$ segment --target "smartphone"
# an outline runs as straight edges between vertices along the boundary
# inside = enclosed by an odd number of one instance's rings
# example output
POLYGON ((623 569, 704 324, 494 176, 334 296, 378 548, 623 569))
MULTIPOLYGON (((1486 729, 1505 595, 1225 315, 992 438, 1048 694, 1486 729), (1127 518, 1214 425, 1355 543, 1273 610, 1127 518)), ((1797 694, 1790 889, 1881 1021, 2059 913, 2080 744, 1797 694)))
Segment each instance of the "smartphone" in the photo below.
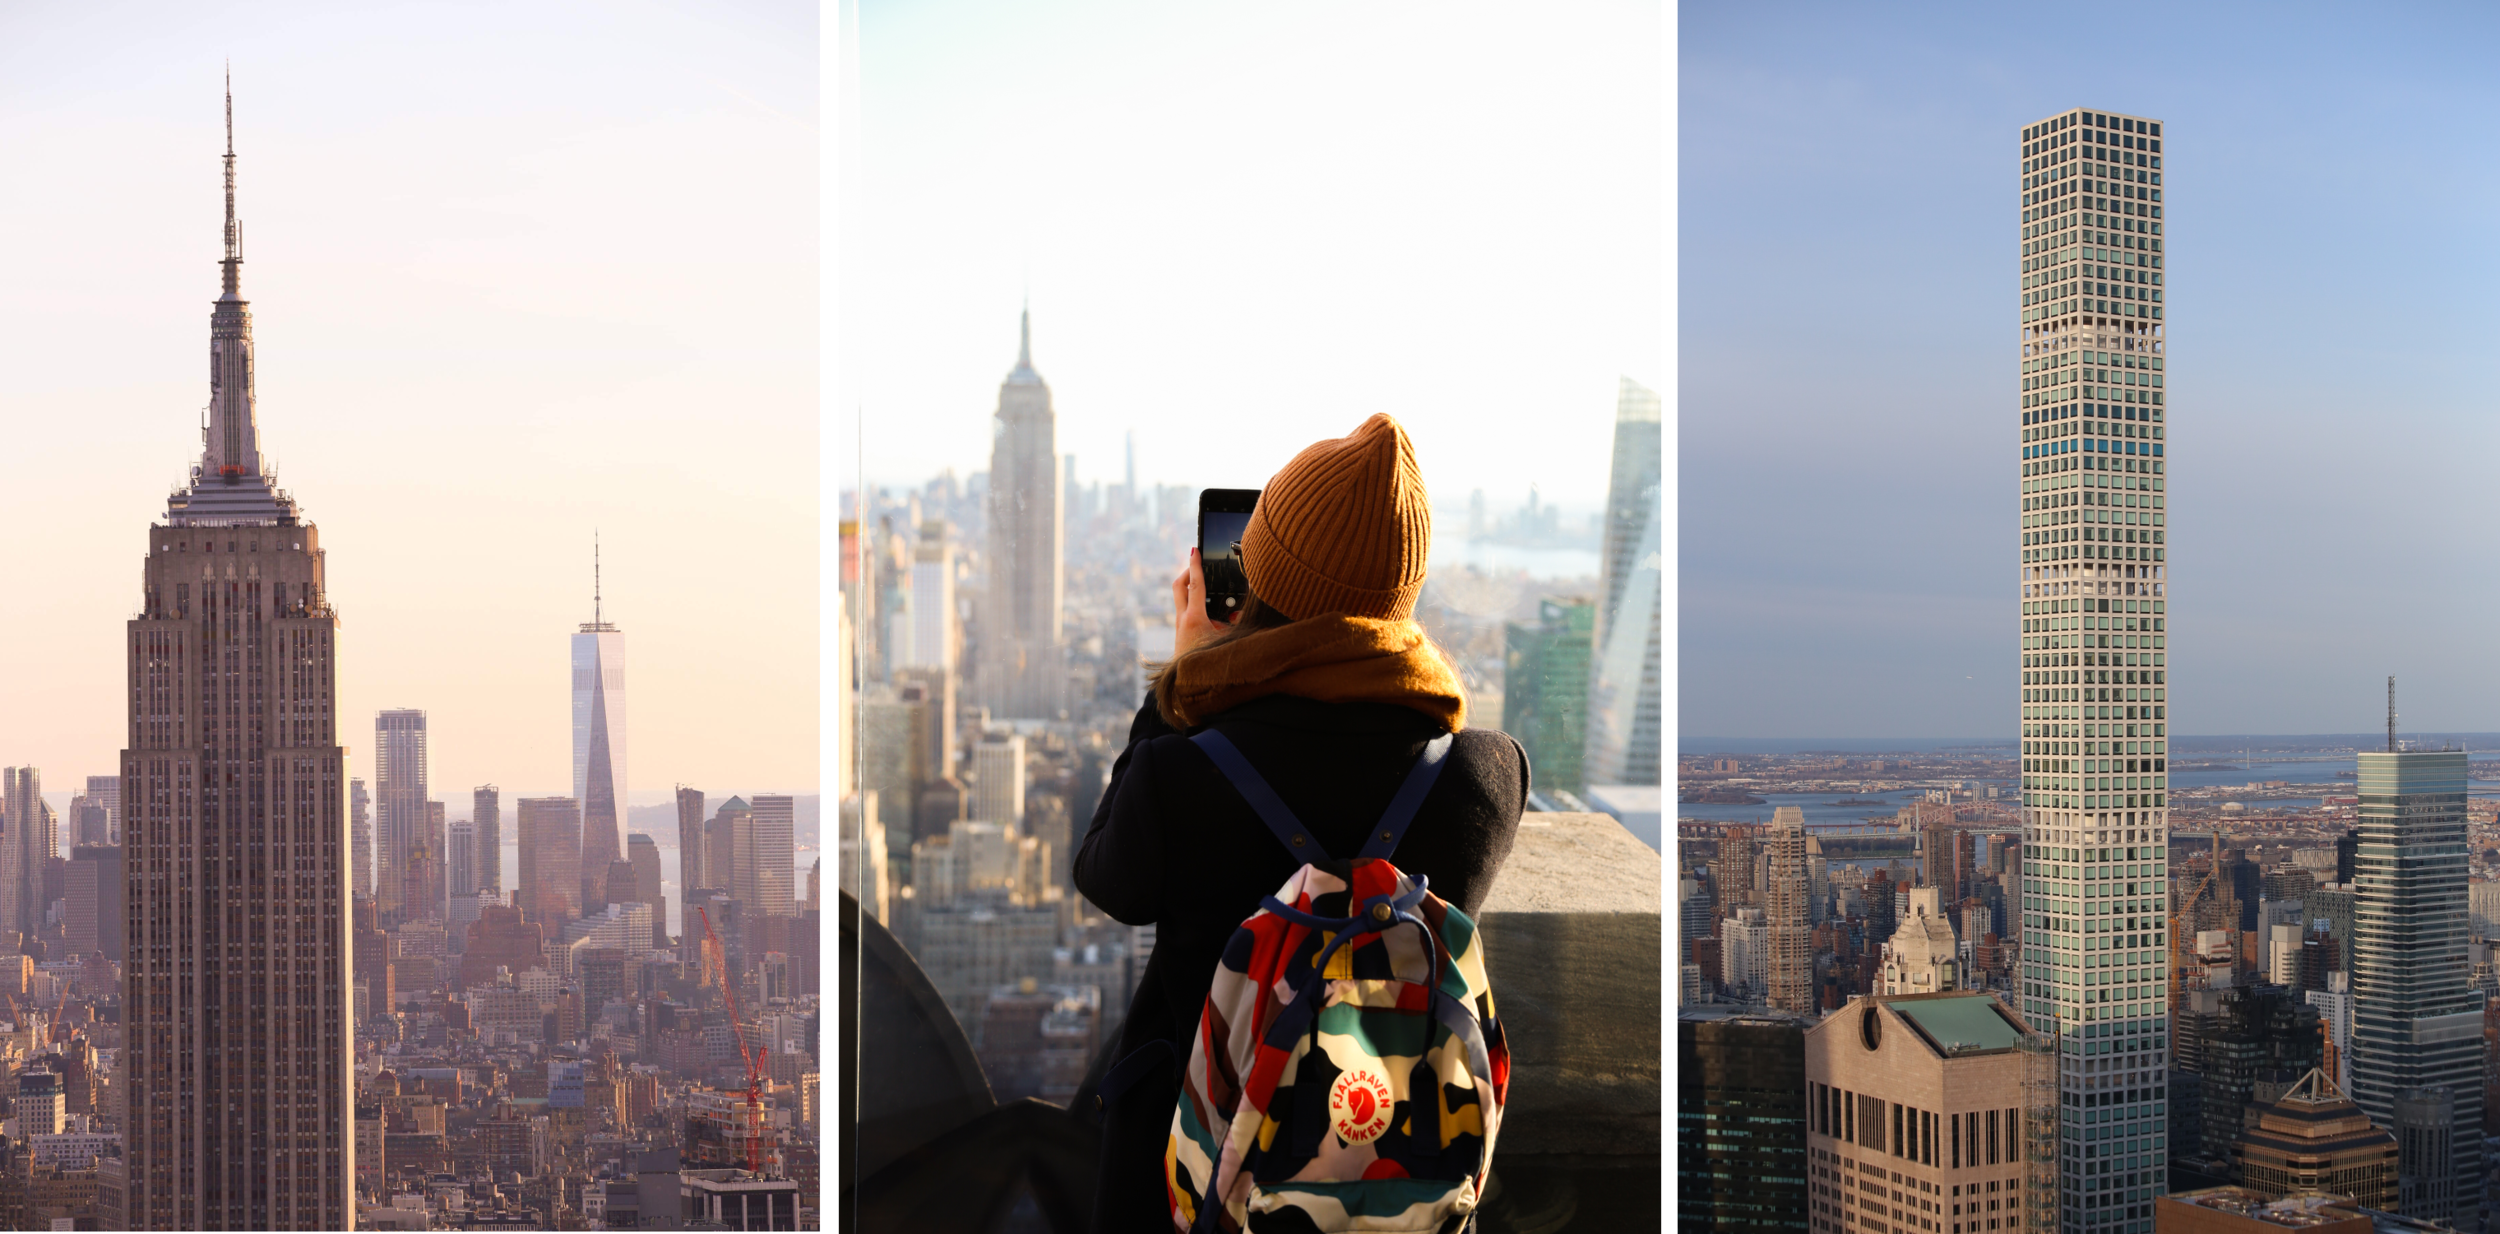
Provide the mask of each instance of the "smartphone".
POLYGON ((1260 490, 1209 488, 1200 493, 1198 543, 1206 589, 1205 603, 1208 617, 1218 624, 1227 624, 1240 613, 1250 593, 1240 547, 1260 490))

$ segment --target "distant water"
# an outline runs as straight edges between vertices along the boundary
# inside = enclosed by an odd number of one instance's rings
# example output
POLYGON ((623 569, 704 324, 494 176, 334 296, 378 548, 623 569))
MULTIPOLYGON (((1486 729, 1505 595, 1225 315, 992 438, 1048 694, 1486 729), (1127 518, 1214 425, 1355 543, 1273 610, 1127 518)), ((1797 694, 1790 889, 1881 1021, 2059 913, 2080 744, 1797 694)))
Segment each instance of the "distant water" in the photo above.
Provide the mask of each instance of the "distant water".
POLYGON ((1840 737, 1794 738, 1699 737, 1679 735, 1678 750, 1680 755, 1790 755, 1828 752, 1856 755, 1898 753, 1907 754, 1942 753, 1981 754, 2002 757, 2012 755, 2016 745, 2014 738, 1844 738, 1840 737))
MULTIPOLYGON (((2220 770, 2175 770, 2170 773, 2171 786, 2182 788, 2238 787, 2253 782, 2281 780, 2294 784, 2325 783, 2337 782, 2336 772, 2356 772, 2357 760, 2350 756, 2291 762, 2253 762, 2244 767, 2236 762, 2220 770)), ((2219 762, 2224 760, 2191 756, 2172 760, 2173 764, 2219 762)))
POLYGON ((1435 538, 1427 568, 1454 568, 1468 565, 1490 574, 1521 572, 1534 579, 1572 579, 1598 576, 1602 560, 1597 548, 1561 548, 1527 547, 1470 540, 1460 535, 1435 538))
POLYGON ((1857 823, 1871 816, 1888 819, 1911 802, 1924 796, 1919 789, 1877 794, 1857 794, 1830 792, 1817 794, 1755 793, 1766 800, 1764 805, 1675 804, 1674 809, 1676 818, 1724 822, 1770 822, 1775 809, 1784 806, 1800 806, 1808 824, 1857 823), (1843 800, 1877 801, 1881 805, 1837 807, 1831 803, 1843 800))

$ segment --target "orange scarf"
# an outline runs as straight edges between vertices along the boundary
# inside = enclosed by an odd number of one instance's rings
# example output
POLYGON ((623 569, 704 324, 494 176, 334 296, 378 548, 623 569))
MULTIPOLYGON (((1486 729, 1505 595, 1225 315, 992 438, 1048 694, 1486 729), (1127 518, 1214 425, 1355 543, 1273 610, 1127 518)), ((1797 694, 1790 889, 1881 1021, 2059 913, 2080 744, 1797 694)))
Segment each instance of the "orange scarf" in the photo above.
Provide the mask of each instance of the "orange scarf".
POLYGON ((1467 708, 1463 685, 1449 662, 1416 622, 1329 614, 1255 631, 1204 646, 1183 656, 1164 677, 1157 702, 1167 722, 1186 728, 1259 696, 1283 694, 1326 702, 1385 702, 1425 713, 1452 733, 1463 729, 1467 708))

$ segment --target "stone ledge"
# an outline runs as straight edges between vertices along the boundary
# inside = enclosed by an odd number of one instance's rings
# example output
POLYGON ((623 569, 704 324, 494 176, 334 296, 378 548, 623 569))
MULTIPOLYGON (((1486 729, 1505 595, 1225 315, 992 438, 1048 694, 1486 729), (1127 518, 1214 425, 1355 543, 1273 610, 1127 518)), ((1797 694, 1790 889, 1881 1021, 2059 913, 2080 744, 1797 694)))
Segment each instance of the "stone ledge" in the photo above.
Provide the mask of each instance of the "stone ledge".
POLYGON ((1656 1159, 1662 1148, 1662 857, 1603 814, 1532 813, 1524 817, 1516 844, 1480 914, 1497 1012, 1503 1019, 1513 1058, 1512 1089, 1495 1158, 1517 1157, 1656 1159))
POLYGON ((1480 911, 1484 912, 1662 913, 1662 857, 1609 816, 1596 813, 1531 812, 1523 815, 1514 846, 1480 911))

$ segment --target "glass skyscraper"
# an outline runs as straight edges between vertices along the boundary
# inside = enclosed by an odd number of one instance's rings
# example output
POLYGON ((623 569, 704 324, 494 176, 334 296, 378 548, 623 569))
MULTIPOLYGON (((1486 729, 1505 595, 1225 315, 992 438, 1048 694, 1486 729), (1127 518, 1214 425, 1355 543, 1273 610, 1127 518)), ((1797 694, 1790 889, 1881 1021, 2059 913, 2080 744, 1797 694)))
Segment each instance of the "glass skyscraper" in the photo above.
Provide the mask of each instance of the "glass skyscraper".
POLYGON ((1624 377, 1619 384, 1618 408, 1602 548, 1602 591, 1595 621, 1587 742, 1587 779, 1594 784, 1652 785, 1662 783, 1659 761, 1662 666, 1662 619, 1660 578, 1663 564, 1662 403, 1658 394, 1624 377))
POLYGON ((627 804, 626 691, 621 630, 604 620, 603 602, 594 584, 594 621, 582 624, 571 639, 573 796, 580 808, 579 872, 583 882, 578 903, 586 907, 604 901, 606 877, 610 864, 623 858, 622 838, 627 804))
POLYGON ((2351 1095, 2377 1125, 2395 1131, 2410 1150, 2400 1162, 2399 1210, 2406 1215, 2467 1224, 2475 1221, 2482 1194, 2482 994, 2469 985, 2467 754, 2462 751, 2365 753, 2358 755, 2358 841, 2355 862, 2351 1095), (2429 1157, 2445 1157, 2451 1164, 2443 1171, 2429 1157))
POLYGON ((2019 131, 2020 269, 2019 369, 2021 720, 2024 818, 2023 1006, 2033 1025, 2060 1035, 2060 1229, 2081 1234, 2151 1234, 2153 1198, 2164 1191, 2167 1015, 2166 940, 2166 441, 2162 123, 2143 118, 2075 109, 2019 131))

